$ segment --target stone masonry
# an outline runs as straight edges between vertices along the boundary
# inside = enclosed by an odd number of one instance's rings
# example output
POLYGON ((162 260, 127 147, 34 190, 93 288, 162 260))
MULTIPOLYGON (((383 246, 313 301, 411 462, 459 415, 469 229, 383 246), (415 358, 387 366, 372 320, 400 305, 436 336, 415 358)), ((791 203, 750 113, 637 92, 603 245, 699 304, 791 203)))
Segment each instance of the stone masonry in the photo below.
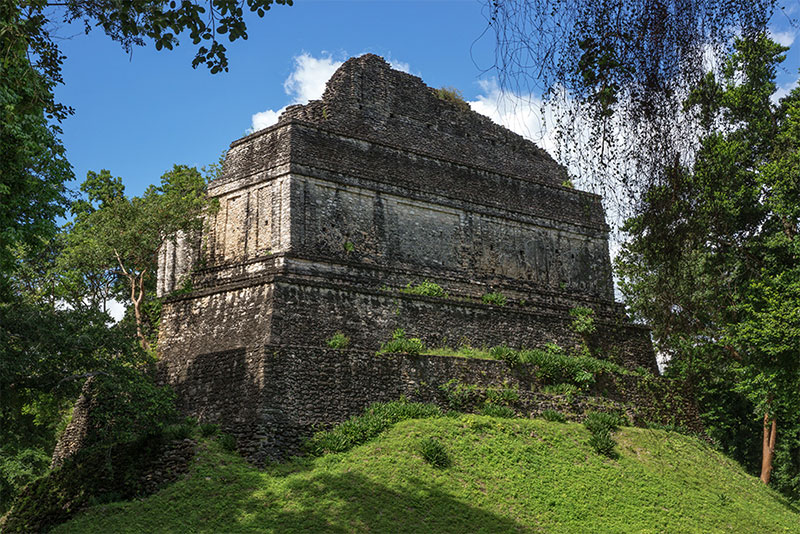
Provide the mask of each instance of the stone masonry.
MULTIPOLYGON (((629 322, 614 299, 606 227, 600 197, 565 186, 567 172, 539 147, 480 115, 441 98, 418 78, 392 69, 381 57, 367 55, 349 60, 333 75, 321 100, 287 108, 277 124, 232 143, 220 177, 209 185, 208 194, 219 201, 219 210, 208 217, 201 237, 182 236, 161 251, 158 274, 158 295, 165 296, 159 345, 164 376, 190 404, 185 409, 208 420, 236 417, 239 438, 252 443, 258 435, 276 445, 266 446, 266 455, 273 455, 290 402, 259 394, 257 403, 219 409, 218 399, 242 388, 278 391, 275 380, 293 380, 271 355, 279 347, 324 347, 326 340, 339 330, 351 338, 351 349, 373 352, 399 328, 433 346, 467 343, 478 346, 538 347, 550 342, 571 346, 579 340, 570 328, 569 310, 579 305, 594 310, 598 329, 592 343, 628 368, 644 367, 657 372, 648 329, 629 322), (398 290, 426 280, 439 284, 448 294, 447 299, 413 295, 398 290), (483 303, 480 297, 496 291, 508 298, 505 307, 483 303), (230 379, 221 379, 213 369, 222 365, 230 379)), ((396 392, 383 381, 385 394, 360 396, 335 415, 329 414, 316 422, 330 423, 396 392)), ((363 361, 358 371, 365 381, 386 362, 363 361)), ((309 417, 301 416, 303 428, 312 427, 314 398, 308 398, 309 417)), ((301 389, 286 388, 280 395, 300 395, 301 389)), ((291 409, 305 410, 297 397, 291 409)), ((335 383, 325 391, 335 395, 335 383)))

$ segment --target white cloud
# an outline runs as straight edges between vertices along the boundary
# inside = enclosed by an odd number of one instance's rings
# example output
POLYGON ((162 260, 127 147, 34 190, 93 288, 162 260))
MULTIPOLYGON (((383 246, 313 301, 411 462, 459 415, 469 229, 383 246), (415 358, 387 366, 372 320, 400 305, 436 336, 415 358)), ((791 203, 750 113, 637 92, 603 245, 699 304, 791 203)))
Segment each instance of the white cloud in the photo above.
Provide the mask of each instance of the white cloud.
POLYGON ((523 95, 506 92, 501 89, 495 79, 479 81, 482 93, 478 95, 477 100, 468 102, 473 110, 488 117, 497 123, 524 137, 533 141, 552 155, 556 154, 556 145, 553 135, 553 127, 552 113, 549 107, 543 105, 542 99, 530 94, 523 95))
MULTIPOLYGON (((323 52, 319 58, 305 52, 293 58, 295 67, 283 84, 285 93, 290 97, 289 105, 304 104, 322 97, 328 80, 343 62, 335 60, 330 55, 323 52)), ((249 134, 275 124, 287 106, 276 110, 270 109, 253 114, 251 118, 251 127, 248 132, 249 134)), ((386 58, 392 68, 403 72, 410 73, 410 64, 391 58, 386 58)))
MULTIPOLYGON (((291 100, 289 105, 298 104, 304 104, 312 100, 321 98, 327 82, 334 72, 342 65, 342 61, 336 61, 329 55, 316 58, 306 52, 294 58, 295 68, 284 82, 284 90, 291 100)), ((287 106, 285 106, 277 110, 269 109, 254 114, 251 118, 251 126, 249 133, 257 131, 277 123, 278 119, 287 106)))
POLYGON ((126 306, 122 303, 114 299, 112 299, 107 302, 107 311, 112 318, 115 323, 119 322, 124 316, 126 310, 126 306))
POLYGON ((287 95, 292 96, 292 104, 304 104, 311 100, 319 99, 324 92, 326 83, 343 62, 333 60, 330 56, 315 58, 306 52, 294 58, 295 69, 284 82, 284 89, 287 95))
POLYGON ((393 69, 401 71, 405 73, 410 73, 410 67, 409 63, 396 60, 388 56, 387 60, 393 69))
POLYGON ((783 98, 789 94, 800 82, 800 78, 793 81, 779 86, 776 91, 771 98, 772 102, 776 104, 783 98))
POLYGON ((793 43, 796 37, 796 33, 790 30, 788 31, 775 31, 771 29, 769 31, 769 37, 774 41, 781 45, 786 47, 790 47, 793 43))

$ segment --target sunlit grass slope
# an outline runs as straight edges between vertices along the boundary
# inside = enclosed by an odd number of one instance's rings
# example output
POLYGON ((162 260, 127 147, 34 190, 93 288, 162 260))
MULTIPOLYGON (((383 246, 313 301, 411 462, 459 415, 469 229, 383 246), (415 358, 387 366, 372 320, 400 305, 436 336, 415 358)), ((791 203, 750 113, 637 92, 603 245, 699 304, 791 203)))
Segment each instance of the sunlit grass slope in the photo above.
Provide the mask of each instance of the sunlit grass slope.
POLYGON ((187 477, 146 500, 95 506, 54 531, 60 533, 245 533, 258 532, 278 533, 357 532, 384 533, 493 533, 514 532, 581 533, 701 533, 728 532, 751 533, 800 532, 800 514, 735 464, 698 440, 662 431, 623 427, 616 435, 620 457, 613 460, 596 454, 587 443, 589 435, 582 425, 464 415, 401 422, 371 442, 344 453, 291 462, 259 472, 212 441, 201 443, 197 461, 187 477), (448 468, 435 468, 423 459, 419 445, 432 437, 445 446, 451 462, 448 468))

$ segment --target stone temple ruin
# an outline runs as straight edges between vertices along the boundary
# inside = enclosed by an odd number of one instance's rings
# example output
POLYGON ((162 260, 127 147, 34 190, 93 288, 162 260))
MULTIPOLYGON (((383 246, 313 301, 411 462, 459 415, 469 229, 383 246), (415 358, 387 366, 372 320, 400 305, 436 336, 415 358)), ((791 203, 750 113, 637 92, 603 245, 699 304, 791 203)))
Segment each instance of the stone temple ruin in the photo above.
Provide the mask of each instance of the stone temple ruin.
POLYGON ((481 382, 519 380, 503 362, 403 355, 375 356, 375 351, 398 327, 430 346, 452 345, 538 347, 553 342, 572 347, 578 338, 570 328, 570 309, 580 305, 594 310, 598 329, 592 343, 628 368, 644 367, 657 372, 648 329, 627 322, 621 305, 614 302, 606 225, 600 197, 565 186, 566 171, 536 145, 452 101, 444 100, 415 76, 391 69, 383 59, 369 54, 349 60, 333 75, 321 100, 288 108, 277 124, 232 143, 220 177, 209 185, 208 195, 219 200, 219 211, 207 218, 206 229, 198 239, 179 239, 161 252, 157 288, 164 300, 160 342, 162 377, 176 388, 183 411, 206 421, 217 422, 236 435, 241 449, 255 460, 288 452, 317 425, 341 421, 373 401, 407 397, 425 400, 436 396, 437 385, 453 378, 481 382), (429 297, 399 291, 425 280, 441 285, 448 297, 429 297), (351 338, 350 351, 327 350, 325 341, 338 331, 351 338), (508 301, 504 306, 483 303, 486 293, 502 293, 508 301))

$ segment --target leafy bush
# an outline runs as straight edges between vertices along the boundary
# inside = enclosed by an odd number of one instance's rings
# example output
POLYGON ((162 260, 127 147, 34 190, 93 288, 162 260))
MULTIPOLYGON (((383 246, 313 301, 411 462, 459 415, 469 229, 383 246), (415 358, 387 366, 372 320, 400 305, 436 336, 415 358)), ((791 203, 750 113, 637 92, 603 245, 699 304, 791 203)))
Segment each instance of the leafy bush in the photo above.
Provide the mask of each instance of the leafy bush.
POLYGON ((122 442, 134 441, 144 435, 150 435, 163 432, 168 425, 179 419, 174 404, 175 395, 168 386, 158 387, 150 376, 134 368, 119 367, 113 375, 100 375, 94 378, 91 390, 97 401, 92 410, 92 425, 87 444, 122 442))
POLYGON ((408 283, 406 287, 400 291, 404 293, 419 295, 434 297, 447 297, 447 294, 442 287, 435 283, 425 280, 422 283, 415 285, 408 283))
POLYGON ((218 425, 210 423, 199 424, 199 432, 202 437, 209 437, 219 435, 220 429, 218 425))
POLYGON ((434 467, 442 469, 451 466, 451 461, 446 448, 439 441, 433 438, 427 438, 420 443, 419 449, 423 458, 434 467))
POLYGON ((481 414, 487 416, 503 418, 512 418, 516 417, 516 413, 513 409, 508 406, 496 404, 490 402, 486 402, 480 411, 481 414))
POLYGON ((603 372, 609 372, 625 374, 625 370, 618 365, 611 362, 602 360, 586 355, 571 355, 557 345, 550 343, 543 349, 536 349, 520 351, 518 356, 521 363, 537 365, 537 376, 544 381, 551 384, 566 383, 571 383, 584 388, 592 384, 595 380, 597 375, 603 372))
POLYGON ((237 448, 237 442, 236 438, 232 435, 227 433, 223 433, 218 436, 217 440, 223 449, 229 452, 235 452, 237 448))
POLYGON ((499 306, 505 306, 507 302, 506 296, 499 292, 491 292, 483 295, 482 300, 485 304, 489 304, 499 306))
POLYGON ((171 424, 164 429, 164 437, 167 441, 180 440, 191 438, 194 434, 196 426, 192 421, 185 421, 179 423, 171 424))
POLYGON ((587 336, 596 332, 596 328, 594 314, 594 310, 583 306, 579 306, 570 310, 570 315, 573 319, 571 325, 573 331, 583 336, 587 336))
POLYGON ((305 443, 305 450, 313 455, 320 456, 324 454, 343 452, 372 439, 391 426, 403 420, 410 419, 438 417, 442 415, 441 409, 433 405, 420 403, 412 403, 404 400, 385 403, 374 403, 361 415, 352 417, 329 431, 318 432, 305 443))
POLYGON ((612 433, 624 422, 622 417, 618 414, 597 412, 590 412, 584 421, 584 425, 591 434, 589 443, 598 453, 612 458, 616 458, 615 443, 612 437, 612 433))
POLYGON ((449 102, 454 104, 464 111, 470 111, 470 106, 464 99, 462 94, 458 89, 451 87, 442 87, 434 90, 436 97, 444 101, 449 102))
POLYGON ((351 339, 341 332, 336 332, 333 336, 326 341, 328 347, 334 349, 342 349, 346 348, 349 344, 350 340, 351 339))
POLYGON ((541 415, 543 419, 552 422, 566 423, 566 417, 561 413, 555 410, 548 409, 543 411, 541 415))
POLYGON ((377 354, 396 353, 419 354, 425 350, 425 344, 418 338, 406 338, 405 330, 398 328, 393 332, 392 339, 382 344, 377 354))
POLYGON ((611 432, 604 432, 593 433, 589 440, 589 445, 598 453, 613 459, 617 457, 618 455, 615 449, 616 444, 610 433, 611 432))
POLYGON ((456 379, 452 379, 446 383, 439 386, 439 389, 445 392, 449 406, 453 410, 461 410, 470 404, 476 402, 479 397, 479 392, 477 386, 473 384, 464 384, 456 379))
POLYGON ((508 405, 518 401, 519 399, 519 391, 516 389, 508 387, 498 388, 491 387, 486 390, 486 398, 487 402, 500 405, 508 405))
POLYGON ((488 352, 490 357, 494 359, 506 361, 510 365, 515 365, 519 363, 519 352, 505 345, 498 345, 490 348, 488 352))

